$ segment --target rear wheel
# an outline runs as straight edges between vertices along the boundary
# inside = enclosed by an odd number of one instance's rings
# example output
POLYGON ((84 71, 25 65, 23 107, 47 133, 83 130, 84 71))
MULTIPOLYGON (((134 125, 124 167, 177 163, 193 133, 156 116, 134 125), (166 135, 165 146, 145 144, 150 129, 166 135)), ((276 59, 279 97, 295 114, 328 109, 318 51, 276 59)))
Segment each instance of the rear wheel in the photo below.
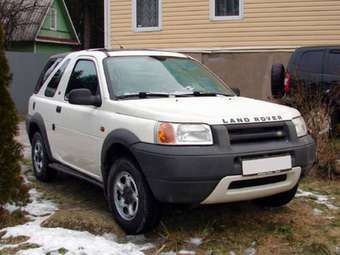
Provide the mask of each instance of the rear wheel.
POLYGON ((159 205, 154 198, 135 161, 126 157, 115 160, 112 166, 109 174, 107 191, 108 193, 108 202, 115 218, 119 224, 127 234, 137 234, 149 231, 159 222, 160 216, 160 212, 159 205))
POLYGON ((32 156, 33 172, 37 179, 43 182, 47 182, 52 180, 55 176, 56 173, 55 170, 49 168, 48 165, 50 163, 48 158, 44 141, 40 133, 38 133, 38 132, 34 134, 32 141, 32 156))
POLYGON ((261 206, 266 207, 279 207, 283 206, 287 204, 294 198, 296 193, 298 189, 298 183, 294 188, 288 191, 281 193, 268 197, 263 198, 256 200, 256 203, 261 206))

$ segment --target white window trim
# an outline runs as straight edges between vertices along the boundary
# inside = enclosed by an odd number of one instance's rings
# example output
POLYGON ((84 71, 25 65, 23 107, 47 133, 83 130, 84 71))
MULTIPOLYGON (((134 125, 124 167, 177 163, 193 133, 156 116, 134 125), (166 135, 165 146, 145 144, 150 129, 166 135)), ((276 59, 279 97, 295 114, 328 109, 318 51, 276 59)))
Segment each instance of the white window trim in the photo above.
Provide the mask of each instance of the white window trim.
POLYGON ((137 0, 132 0, 132 30, 135 32, 146 32, 161 31, 162 29, 162 0, 157 0, 159 1, 158 20, 159 20, 158 25, 157 27, 137 27, 137 0))
POLYGON ((51 8, 50 11, 50 30, 55 31, 57 31, 57 9, 55 8, 51 8), (54 22, 55 26, 52 26, 53 22, 52 21, 53 17, 52 13, 54 12, 55 13, 54 20, 55 24, 54 22))
POLYGON ((210 20, 218 21, 229 20, 240 20, 244 18, 244 0, 239 0, 239 15, 233 16, 216 16, 215 9, 215 0, 209 0, 209 12, 210 20))

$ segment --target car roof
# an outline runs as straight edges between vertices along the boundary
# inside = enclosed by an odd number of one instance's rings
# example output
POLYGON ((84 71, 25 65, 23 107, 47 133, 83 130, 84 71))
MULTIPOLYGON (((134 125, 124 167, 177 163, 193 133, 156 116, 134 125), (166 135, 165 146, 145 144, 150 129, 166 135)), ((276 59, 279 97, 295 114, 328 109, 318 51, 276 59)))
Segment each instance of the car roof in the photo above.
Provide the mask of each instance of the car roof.
POLYGON ((325 46, 318 45, 314 46, 311 46, 301 47, 297 49, 297 50, 301 51, 299 50, 315 49, 328 49, 339 48, 340 50, 340 45, 327 45, 325 46))
POLYGON ((51 56, 51 58, 65 58, 66 56, 73 55, 77 56, 80 55, 97 55, 98 53, 107 55, 106 56, 106 57, 127 56, 157 56, 170 57, 185 58, 189 58, 188 56, 183 54, 174 52, 166 51, 151 49, 91 49, 87 50, 79 51, 69 53, 59 54, 51 56))

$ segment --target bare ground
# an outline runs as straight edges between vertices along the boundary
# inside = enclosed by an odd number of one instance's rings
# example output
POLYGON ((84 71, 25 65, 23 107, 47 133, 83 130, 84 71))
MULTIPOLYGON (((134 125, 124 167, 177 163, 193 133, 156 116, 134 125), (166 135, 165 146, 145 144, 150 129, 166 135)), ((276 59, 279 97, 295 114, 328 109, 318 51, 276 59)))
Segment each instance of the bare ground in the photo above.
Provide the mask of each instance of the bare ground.
MULTIPOLYGON (((295 198, 288 206, 275 209, 266 209, 260 208, 249 202, 193 208, 165 205, 163 209, 163 216, 162 221, 158 228, 143 237, 127 237, 114 221, 106 205, 102 190, 90 184, 66 175, 60 174, 54 182, 47 184, 37 182, 33 178, 29 160, 25 160, 26 174, 36 188, 43 193, 45 197, 57 203, 59 210, 42 224, 46 227, 63 227, 78 230, 85 230, 95 234, 112 233, 117 234, 119 242, 150 242, 154 244, 154 248, 145 253, 150 254, 158 254, 169 251, 178 252, 182 250, 194 251, 198 254, 256 254, 316 254, 340 254, 340 209, 332 208, 317 200, 317 196, 295 198)), ((314 178, 307 178, 301 182, 301 190, 327 196, 331 205, 336 207, 340 207, 340 180, 327 181, 314 178)), ((0 250, 0 254, 14 254, 18 250, 5 252, 0 250)), ((9 243, 19 240, 0 240, 9 243)), ((61 255, 63 251, 61 246, 61 255)))

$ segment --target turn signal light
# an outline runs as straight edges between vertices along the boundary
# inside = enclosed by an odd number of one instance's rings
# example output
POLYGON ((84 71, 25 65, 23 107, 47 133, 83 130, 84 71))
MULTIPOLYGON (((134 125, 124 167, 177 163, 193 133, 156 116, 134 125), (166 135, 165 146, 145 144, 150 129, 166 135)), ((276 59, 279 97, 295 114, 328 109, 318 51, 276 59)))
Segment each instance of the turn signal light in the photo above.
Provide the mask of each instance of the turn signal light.
POLYGON ((172 125, 168 123, 161 123, 158 129, 158 143, 161 144, 175 144, 176 142, 176 138, 175 131, 172 125))

